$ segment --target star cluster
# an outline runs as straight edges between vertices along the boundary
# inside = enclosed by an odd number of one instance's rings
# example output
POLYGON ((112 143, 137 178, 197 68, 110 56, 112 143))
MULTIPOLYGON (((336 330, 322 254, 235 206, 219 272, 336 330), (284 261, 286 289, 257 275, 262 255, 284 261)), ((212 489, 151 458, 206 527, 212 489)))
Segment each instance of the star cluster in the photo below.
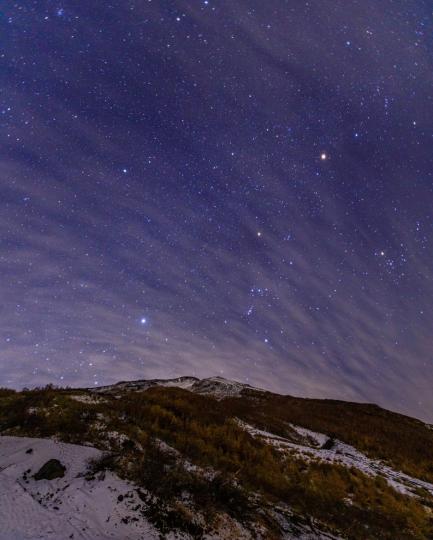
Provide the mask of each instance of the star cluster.
POLYGON ((6 0, 1 9, 0 173, 0 385, 18 387, 44 384, 99 385, 132 378, 223 375, 284 393, 369 401, 432 421, 433 219, 433 16, 429 1, 356 0, 302 1, 280 0, 185 0, 29 1, 19 3, 6 0))

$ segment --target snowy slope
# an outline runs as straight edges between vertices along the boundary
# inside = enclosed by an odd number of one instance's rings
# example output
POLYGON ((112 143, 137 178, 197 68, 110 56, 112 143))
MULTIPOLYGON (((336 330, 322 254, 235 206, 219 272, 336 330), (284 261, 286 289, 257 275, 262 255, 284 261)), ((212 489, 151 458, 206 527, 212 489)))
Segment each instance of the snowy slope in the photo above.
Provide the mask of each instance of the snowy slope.
POLYGON ((222 377, 214 377, 202 379, 186 376, 173 379, 161 379, 141 380, 126 382, 122 382, 112 385, 89 389, 93 392, 100 394, 113 394, 118 391, 127 390, 135 391, 144 390, 157 386, 168 387, 177 387, 201 394, 211 395, 219 399, 240 396, 244 389, 254 389, 250 385, 226 379, 222 377))
MULTIPOLYGON (((161 536, 143 515, 144 504, 138 495, 136 486, 121 479, 112 473, 106 472, 98 478, 88 480, 84 476, 88 468, 88 461, 101 456, 101 452, 95 448, 62 443, 48 439, 0 436, 0 540, 154 540, 164 538, 168 540, 191 540, 189 535, 169 533, 161 536), (33 475, 50 459, 58 459, 66 468, 65 477, 53 480, 34 480, 33 475)), ((277 505, 274 509, 275 516, 286 530, 280 537, 285 540, 339 540, 334 536, 304 525, 291 523, 291 512, 277 505)), ((239 523, 221 514, 218 532, 204 534, 203 538, 207 540, 252 540, 253 537, 262 540, 266 538, 258 530, 254 536, 239 523)))
POLYGON ((307 441, 311 441, 314 446, 296 444, 284 438, 265 431, 260 430, 238 419, 238 424, 252 435, 261 439, 282 451, 287 451, 301 456, 305 459, 336 463, 349 468, 353 467, 370 476, 382 475, 392 487, 399 492, 411 496, 416 495, 416 489, 424 489, 433 496, 433 484, 421 480, 410 476, 400 471, 395 470, 377 460, 371 459, 355 448, 338 440, 334 440, 331 448, 327 449, 321 447, 330 439, 327 435, 293 425, 290 426, 307 441))
POLYGON ((106 473, 104 478, 87 480, 82 476, 86 471, 88 460, 100 456, 101 452, 93 448, 62 443, 50 440, 16 437, 0 436, 0 540, 32 540, 41 539, 64 540, 68 539, 81 540, 145 540, 158 539, 159 535, 140 513, 136 521, 130 520, 138 514, 131 509, 143 504, 140 500, 133 486, 110 473, 106 473), (64 478, 36 481, 32 476, 51 458, 57 459, 67 468, 64 478))

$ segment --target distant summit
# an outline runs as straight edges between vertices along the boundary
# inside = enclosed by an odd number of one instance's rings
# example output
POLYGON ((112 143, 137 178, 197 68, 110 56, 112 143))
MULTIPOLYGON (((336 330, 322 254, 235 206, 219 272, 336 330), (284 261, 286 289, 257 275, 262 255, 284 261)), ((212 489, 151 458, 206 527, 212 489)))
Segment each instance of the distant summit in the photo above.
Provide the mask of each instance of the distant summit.
POLYGON ((219 376, 201 379, 193 376, 183 376, 178 378, 168 379, 147 379, 131 381, 124 381, 111 385, 88 389, 99 394, 114 394, 120 391, 140 391, 155 387, 176 387, 191 391, 198 394, 207 395, 211 395, 217 398, 222 399, 226 397, 231 397, 240 396, 244 390, 248 389, 265 392, 266 391, 251 386, 247 384, 223 378, 219 376))

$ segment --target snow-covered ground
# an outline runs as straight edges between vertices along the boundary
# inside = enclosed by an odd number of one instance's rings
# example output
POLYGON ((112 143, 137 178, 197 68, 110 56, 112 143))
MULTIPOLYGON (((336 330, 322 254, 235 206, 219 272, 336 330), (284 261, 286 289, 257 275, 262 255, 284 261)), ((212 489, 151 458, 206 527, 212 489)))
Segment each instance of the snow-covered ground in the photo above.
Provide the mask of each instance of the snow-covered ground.
POLYGON ((158 539, 159 535, 152 525, 144 518, 140 511, 144 503, 139 499, 135 486, 108 472, 92 480, 87 480, 83 477, 87 469, 88 460, 101 456, 100 451, 90 447, 67 444, 45 439, 0 436, 0 540, 34 540, 38 539, 67 540, 145 540, 158 539), (50 459, 58 459, 66 468, 65 477, 52 480, 34 480, 33 475, 50 459))
MULTIPOLYGON (((93 447, 67 444, 48 439, 0 436, 0 540, 154 540, 162 538, 157 530, 148 522, 143 514, 146 505, 139 497, 137 487, 109 472, 101 473, 91 479, 85 479, 89 460, 101 457, 101 452, 93 447), (33 476, 49 459, 58 459, 66 468, 64 477, 51 480, 35 480, 33 476)), ((261 534, 259 526, 253 536, 242 524, 222 513, 219 517, 218 531, 210 532, 202 537, 207 540, 250 540, 254 537, 260 540, 266 540, 267 534, 261 534)), ((292 523, 288 510, 274 507, 275 515, 287 532, 281 534, 284 540, 338 540, 335 536, 323 533, 310 527, 292 523)), ((163 536, 167 540, 188 540, 188 535, 170 533, 163 536)), ((190 465, 190 470, 205 476, 210 473, 190 465)), ((167 450, 175 451, 168 446, 167 450)))
MULTIPOLYGON (((160 540, 163 536, 146 520, 142 512, 146 506, 138 495, 138 487, 109 472, 102 473, 90 480, 85 478, 89 461, 103 455, 100 451, 92 447, 67 444, 48 439, 0 436, 0 540, 160 540), (33 476, 49 459, 58 459, 66 468, 65 477, 52 480, 35 480, 33 476)), ((252 540, 252 535, 241 524, 225 515, 220 515, 218 532, 205 534, 203 538, 207 540, 230 540, 235 537, 239 540, 252 540)), ((177 532, 163 535, 166 540, 190 540, 191 536, 177 532)), ((189 463, 189 470, 205 477, 208 472, 189 463)), ((173 449, 161 441, 161 446, 165 451, 178 452, 173 449)), ((294 540, 290 534, 286 540, 294 540)), ((309 537, 317 539, 322 536, 309 537)), ((257 538, 265 539, 257 534, 257 538)))
POLYGON ((364 454, 353 447, 340 441, 336 440, 330 449, 320 448, 330 438, 326 435, 290 424, 292 428, 307 441, 312 442, 312 446, 296 444, 286 439, 265 431, 260 430, 238 419, 238 424, 252 435, 281 450, 289 451, 307 460, 311 459, 319 461, 337 463, 349 468, 354 467, 370 476, 382 475, 393 488, 401 493, 412 496, 416 494, 415 489, 425 489, 433 496, 433 484, 421 480, 395 470, 377 460, 370 459, 364 454))

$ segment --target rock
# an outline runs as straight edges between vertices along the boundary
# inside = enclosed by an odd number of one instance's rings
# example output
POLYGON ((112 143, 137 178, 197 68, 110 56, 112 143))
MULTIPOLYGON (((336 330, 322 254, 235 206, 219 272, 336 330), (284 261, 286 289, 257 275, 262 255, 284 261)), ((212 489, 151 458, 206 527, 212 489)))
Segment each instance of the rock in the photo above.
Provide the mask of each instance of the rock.
POLYGON ((322 445, 321 449, 330 450, 335 446, 335 441, 333 437, 331 437, 322 445))
POLYGON ((48 480, 52 480, 56 478, 62 478, 65 474, 66 468, 59 460, 55 459, 51 459, 45 463, 34 476, 35 480, 40 480, 44 479, 48 480))

